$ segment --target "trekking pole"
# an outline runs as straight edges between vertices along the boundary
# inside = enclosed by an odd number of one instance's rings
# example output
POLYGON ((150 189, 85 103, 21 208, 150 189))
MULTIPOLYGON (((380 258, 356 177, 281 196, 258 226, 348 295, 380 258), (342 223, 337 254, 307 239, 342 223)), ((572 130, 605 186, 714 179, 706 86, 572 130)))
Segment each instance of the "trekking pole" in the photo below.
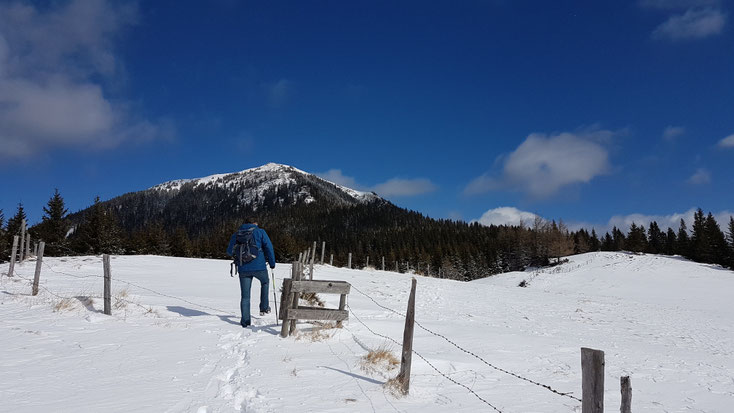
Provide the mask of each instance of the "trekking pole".
POLYGON ((274 271, 271 267, 271 271, 273 290, 273 296, 274 296, 273 300, 276 318, 276 325, 279 325, 278 308, 275 289, 276 287, 274 273, 274 271))

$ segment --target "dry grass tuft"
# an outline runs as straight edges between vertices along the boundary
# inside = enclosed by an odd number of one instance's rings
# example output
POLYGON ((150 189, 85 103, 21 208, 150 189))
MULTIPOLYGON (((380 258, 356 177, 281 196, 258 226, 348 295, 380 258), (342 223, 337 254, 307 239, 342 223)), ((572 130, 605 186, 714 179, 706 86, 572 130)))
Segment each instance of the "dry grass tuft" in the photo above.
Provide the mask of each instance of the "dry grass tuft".
POLYGON ((305 301, 311 306, 325 307, 325 304, 316 293, 301 293, 301 297, 300 298, 305 301))
POLYGON ((336 328, 336 322, 321 323, 323 322, 314 321, 313 323, 314 327, 309 331, 305 332, 299 331, 296 337, 297 340, 306 340, 312 342, 316 342, 325 341, 331 338, 335 334, 332 330, 336 328))
POLYGON ((402 397, 406 395, 402 390, 402 383, 396 377, 388 380, 384 383, 383 387, 391 394, 395 397, 398 398, 402 397))
POLYGON ((126 288, 121 290, 114 296, 115 300, 113 307, 118 310, 127 308, 128 302, 127 297, 129 296, 129 292, 126 288))
POLYGON ((400 361, 392 352, 387 345, 381 345, 379 348, 370 350, 367 354, 362 357, 361 365, 364 370, 371 371, 389 371, 395 369, 400 365, 400 361))
POLYGON ((57 302, 54 307, 54 311, 56 312, 60 312, 70 310, 74 307, 74 303, 72 299, 66 298, 64 298, 57 302))

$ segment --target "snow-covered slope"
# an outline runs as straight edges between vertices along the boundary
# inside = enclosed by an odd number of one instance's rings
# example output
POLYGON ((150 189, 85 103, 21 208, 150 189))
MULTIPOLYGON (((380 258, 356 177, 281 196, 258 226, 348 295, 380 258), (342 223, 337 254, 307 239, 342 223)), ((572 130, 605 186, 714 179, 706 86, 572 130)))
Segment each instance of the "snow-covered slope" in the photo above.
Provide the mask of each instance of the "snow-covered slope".
MULTIPOLYGON (((349 297, 350 318, 342 329, 315 332, 312 324, 299 323, 300 336, 282 340, 273 314, 254 318, 254 329, 242 330, 238 324, 238 281, 228 276, 228 261, 121 255, 112 259, 114 316, 101 315, 102 299, 90 303, 85 297, 102 293, 100 257, 46 258, 38 297, 29 297, 30 286, 25 279, 0 277, 0 410, 19 412, 51 411, 290 412, 459 412, 492 411, 491 407, 441 374, 465 386, 503 412, 580 412, 580 403, 498 371, 428 331, 416 327, 414 348, 426 361, 414 355, 410 396, 397 399, 382 385, 396 370, 362 368, 360 359, 370 349, 386 346, 399 358, 400 348, 386 337, 401 342, 404 318, 386 309, 405 310, 410 284, 409 275, 370 270, 365 271, 316 266, 315 279, 343 279, 354 285, 349 297), (60 302, 71 308, 53 312, 60 302), (73 297, 67 303, 57 296, 73 297)), ((732 272, 675 258, 617 253, 594 253, 571 257, 569 263, 542 271, 504 274, 469 283, 418 277, 416 321, 498 367, 581 397, 580 347, 586 346, 606 351, 606 407, 609 412, 619 408, 619 376, 631 375, 635 412, 729 412, 734 404, 734 308, 731 302, 734 280, 732 272), (516 287, 523 278, 529 282, 528 288, 516 287)), ((31 261, 16 267, 19 276, 31 278, 35 264, 31 261)), ((290 265, 278 264, 275 273, 278 285, 290 272, 290 265)), ((338 306, 338 296, 321 295, 330 307, 338 306)), ((254 310, 259 292, 256 286, 252 293, 254 310)))
MULTIPOLYGON (((162 191, 179 191, 185 184, 194 187, 217 187, 240 191, 247 195, 242 199, 242 203, 250 203, 257 199, 261 199, 266 192, 275 188, 300 185, 302 179, 329 184, 358 202, 369 202, 380 198, 373 193, 359 191, 339 185, 303 171, 291 166, 274 163, 269 163, 262 166, 233 173, 217 174, 202 178, 173 180, 154 186, 149 190, 162 191)), ((306 203, 316 200, 306 187, 300 187, 306 203)))

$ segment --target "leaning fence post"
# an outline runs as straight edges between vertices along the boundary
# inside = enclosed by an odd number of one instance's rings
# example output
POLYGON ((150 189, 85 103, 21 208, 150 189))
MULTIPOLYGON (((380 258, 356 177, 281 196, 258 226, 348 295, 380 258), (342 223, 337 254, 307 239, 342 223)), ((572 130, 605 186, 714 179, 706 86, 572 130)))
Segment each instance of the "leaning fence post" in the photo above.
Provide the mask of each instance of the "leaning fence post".
POLYGON ((18 262, 21 263, 25 260, 24 254, 25 237, 26 233, 26 221, 27 220, 23 219, 21 225, 21 235, 19 247, 18 262))
POLYGON ((10 263, 8 273, 8 277, 13 277, 14 269, 16 258, 16 252, 18 244, 19 238, 16 234, 13 238, 13 243, 10 258, 10 263))
POLYGON ((32 296, 36 296, 38 293, 39 284, 43 257, 45 246, 45 242, 41 242, 40 245, 37 257, 36 264, 34 279, 32 290, 32 296))
POLYGON ((401 360, 401 370, 397 377, 397 379, 401 386, 401 390, 403 394, 408 394, 410 381, 412 354, 412 348, 414 328, 415 306, 416 278, 412 278, 411 285, 411 290, 408 303, 403 341, 403 346, 401 360))
POLYGON ((104 254, 103 257, 104 283, 104 314, 111 315, 111 280, 110 261, 110 257, 108 254, 104 254))
POLYGON ((623 376, 620 378, 621 392, 621 404, 620 413, 631 413, 631 404, 632 392, 630 380, 629 376, 623 376))
POLYGON ((581 348, 582 384, 582 413, 603 413, 604 409, 604 352, 600 350, 596 350, 587 348, 581 348))
POLYGON ((320 262, 322 266, 324 263, 325 245, 327 243, 324 241, 322 242, 321 257, 320 262))

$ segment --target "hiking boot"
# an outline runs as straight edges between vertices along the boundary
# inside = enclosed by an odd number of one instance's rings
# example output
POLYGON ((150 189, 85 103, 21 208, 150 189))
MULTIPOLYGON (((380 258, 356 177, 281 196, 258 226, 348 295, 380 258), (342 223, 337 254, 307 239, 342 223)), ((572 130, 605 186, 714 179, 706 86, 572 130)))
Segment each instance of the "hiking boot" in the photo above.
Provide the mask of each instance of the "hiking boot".
POLYGON ((263 316, 270 313, 272 309, 268 308, 264 311, 260 311, 260 316, 263 316))

